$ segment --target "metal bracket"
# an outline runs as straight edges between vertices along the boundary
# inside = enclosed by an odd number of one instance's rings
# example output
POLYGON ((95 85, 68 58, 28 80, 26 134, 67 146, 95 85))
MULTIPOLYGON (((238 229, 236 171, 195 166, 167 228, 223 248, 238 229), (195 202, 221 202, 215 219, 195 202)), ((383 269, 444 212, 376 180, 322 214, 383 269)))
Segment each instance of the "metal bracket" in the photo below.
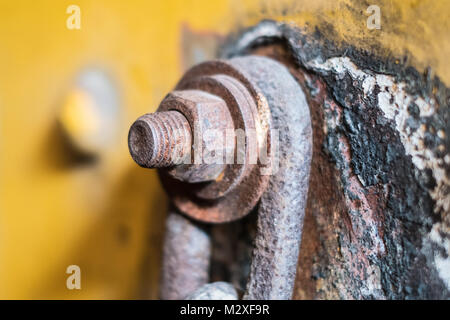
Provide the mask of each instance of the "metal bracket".
MULTIPOLYGON (((312 148, 312 133, 309 109, 301 87, 283 65, 271 59, 257 56, 246 56, 223 61, 210 62, 194 67, 182 78, 174 94, 168 95, 161 105, 159 112, 177 111, 185 116, 194 136, 199 131, 198 127, 206 118, 201 114, 210 114, 214 108, 219 110, 219 124, 210 126, 223 130, 230 127, 229 120, 235 128, 243 128, 246 133, 254 129, 256 133, 254 140, 247 138, 242 151, 234 144, 232 151, 246 154, 244 164, 228 164, 219 171, 218 178, 212 178, 215 174, 201 175, 203 170, 213 173, 217 168, 208 171, 208 166, 201 168, 198 173, 205 182, 199 184, 180 180, 189 169, 188 178, 199 168, 197 163, 185 168, 181 173, 172 166, 160 170, 163 183, 175 206, 169 212, 164 248, 161 293, 162 299, 177 299, 203 297, 221 297, 221 292, 230 299, 230 290, 224 290, 223 283, 208 286, 211 237, 206 224, 232 221, 245 216, 259 201, 257 230, 250 274, 243 299, 291 299, 293 290, 307 194, 312 148), (260 155, 263 148, 268 150, 268 162, 258 157, 256 164, 251 162, 249 153, 252 148, 260 155), (215 97, 196 98, 201 93, 190 91, 189 100, 182 91, 196 90, 210 94, 215 97), (200 107, 208 101, 207 111, 200 107), (230 117, 228 118, 223 102, 228 109, 230 117)), ((175 134, 162 135, 166 140, 161 142, 155 129, 157 121, 147 115, 137 120, 130 130, 129 144, 132 156, 140 165, 147 166, 149 157, 155 156, 150 149, 141 147, 151 141, 153 146, 163 143, 173 145, 175 134)), ((191 143, 192 139, 185 136, 179 141, 191 143)), ((174 132, 173 128, 166 129, 162 133, 174 132)), ((167 153, 161 153, 168 159, 167 153)))

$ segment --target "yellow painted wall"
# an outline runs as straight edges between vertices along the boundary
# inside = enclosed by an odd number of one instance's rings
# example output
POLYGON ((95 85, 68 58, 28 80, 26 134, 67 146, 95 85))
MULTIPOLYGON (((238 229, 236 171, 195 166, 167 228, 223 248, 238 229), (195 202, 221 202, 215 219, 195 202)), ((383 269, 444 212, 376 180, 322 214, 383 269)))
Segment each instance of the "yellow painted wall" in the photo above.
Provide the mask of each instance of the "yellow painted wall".
MULTIPOLYGON (((449 85, 450 81, 450 65, 446 62, 449 56, 450 4, 444 0, 394 0, 372 1, 382 8, 382 30, 366 30, 366 1, 331 1, 183 0, 147 1, 99 0, 51 1, 0 0, 0 298, 86 298, 127 298, 156 297, 161 238, 166 200, 153 171, 138 168, 129 157, 126 138, 129 126, 139 115, 155 110, 160 100, 174 86, 187 64, 182 39, 185 28, 208 39, 254 24, 263 18, 271 18, 292 23, 310 30, 317 27, 337 42, 344 41, 384 56, 398 57, 409 51, 411 64, 422 71, 428 66, 449 85), (61 147, 61 132, 55 129, 65 101, 74 89, 74 81, 80 72, 88 68, 103 69, 116 86, 119 99, 120 115, 116 134, 108 146, 97 151, 98 161, 80 166, 71 166, 64 163, 65 149, 61 147), (80 265, 82 274, 82 290, 66 290, 66 267, 72 264, 80 265), (71 3, 81 7, 81 30, 69 30, 66 26, 66 9, 71 3)), ((90 121, 90 115, 72 115, 71 121, 90 121)))

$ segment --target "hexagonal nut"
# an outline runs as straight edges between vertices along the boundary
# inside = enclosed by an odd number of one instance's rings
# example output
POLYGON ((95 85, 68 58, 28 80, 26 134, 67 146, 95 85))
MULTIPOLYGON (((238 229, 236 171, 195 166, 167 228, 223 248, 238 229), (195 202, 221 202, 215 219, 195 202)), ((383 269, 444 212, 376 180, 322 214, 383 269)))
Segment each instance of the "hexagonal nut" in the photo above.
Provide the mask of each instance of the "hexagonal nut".
POLYGON ((231 159, 234 154, 235 141, 226 138, 228 134, 234 130, 233 120, 224 100, 214 95, 198 90, 182 90, 169 93, 161 103, 157 111, 165 111, 174 110, 178 111, 184 115, 190 124, 193 138, 192 153, 182 160, 182 162, 168 170, 169 174, 173 177, 180 180, 193 183, 198 182, 212 181, 220 177, 227 163, 227 159, 231 159))

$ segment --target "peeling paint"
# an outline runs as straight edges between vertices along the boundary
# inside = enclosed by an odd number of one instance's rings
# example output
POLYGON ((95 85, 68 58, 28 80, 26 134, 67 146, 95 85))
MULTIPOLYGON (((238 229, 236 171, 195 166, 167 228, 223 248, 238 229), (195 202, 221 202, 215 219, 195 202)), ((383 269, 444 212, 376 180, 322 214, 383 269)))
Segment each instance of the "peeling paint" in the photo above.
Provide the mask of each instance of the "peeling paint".
MULTIPOLYGON (((448 219, 448 215, 450 211, 450 179, 446 176, 444 165, 441 159, 435 156, 433 149, 425 147, 424 142, 428 129, 424 124, 415 129, 407 125, 412 116, 407 108, 413 104, 419 108, 419 117, 432 117, 435 113, 436 100, 431 97, 427 103, 422 97, 413 97, 405 91, 406 84, 403 82, 397 83, 393 77, 382 74, 376 74, 372 72, 360 70, 348 57, 334 57, 322 63, 315 60, 308 64, 315 70, 321 72, 332 72, 337 79, 343 79, 345 75, 350 75, 351 78, 362 82, 363 89, 365 98, 372 93, 376 86, 379 88, 377 107, 381 109, 387 119, 395 121, 396 128, 401 138, 404 147, 407 154, 411 156, 413 162, 418 170, 430 169, 436 182, 436 187, 432 190, 430 190, 430 194, 436 202, 435 212, 444 212, 444 219, 448 219)), ((442 140, 445 136, 442 130, 438 138, 442 140)), ((443 151, 447 153, 450 151, 444 149, 443 151)))
MULTIPOLYGON (((439 273, 440 278, 446 283, 447 288, 450 288, 450 258, 449 260, 450 252, 450 237, 448 237, 448 230, 446 231, 443 230, 444 226, 440 223, 435 223, 431 231, 425 239, 425 241, 432 245, 437 246, 438 250, 434 250, 433 254, 434 262, 439 273)), ((430 247, 425 244, 424 248, 430 247)))
POLYGON ((441 299, 450 297, 448 241, 450 237, 450 197, 449 114, 450 90, 429 72, 422 74, 406 63, 402 57, 377 57, 349 45, 333 43, 319 32, 311 34, 287 24, 266 21, 253 28, 224 48, 224 57, 258 52, 286 62, 307 91, 313 117, 314 147, 311 178, 314 182, 309 197, 299 267, 298 297, 326 299, 332 298, 357 299, 441 299))

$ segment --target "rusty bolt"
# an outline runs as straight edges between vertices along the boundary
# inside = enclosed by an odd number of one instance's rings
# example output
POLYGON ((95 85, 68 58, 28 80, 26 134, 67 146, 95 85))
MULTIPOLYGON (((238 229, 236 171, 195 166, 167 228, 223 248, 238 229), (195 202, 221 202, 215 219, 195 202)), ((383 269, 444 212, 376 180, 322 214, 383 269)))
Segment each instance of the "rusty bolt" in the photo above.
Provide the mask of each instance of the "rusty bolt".
POLYGON ((190 127, 186 118, 179 111, 167 111, 165 112, 157 112, 153 114, 146 114, 138 118, 130 128, 128 140, 130 152, 133 159, 141 166, 147 168, 158 168, 169 167, 180 163, 190 152, 192 136, 190 127))
MULTIPOLYGON (((256 102, 258 112, 249 112, 252 116, 261 118, 266 114, 271 115, 267 126, 274 129, 271 142, 274 147, 271 151, 276 153, 272 160, 279 162, 275 170, 271 170, 269 188, 262 177, 269 177, 260 172, 260 165, 250 166, 237 186, 223 196, 210 201, 191 196, 195 184, 178 183, 169 177, 161 175, 163 183, 177 208, 171 207, 168 217, 163 259, 162 298, 214 299, 235 299, 237 295, 233 287, 224 283, 207 284, 210 264, 211 244, 215 239, 205 226, 178 214, 178 209, 201 222, 226 222, 242 217, 256 200, 260 200, 257 215, 257 234, 253 241, 255 246, 246 289, 243 299, 290 299, 293 292, 307 197, 312 153, 312 129, 308 104, 302 89, 286 67, 271 59, 257 56, 236 57, 224 63, 211 62, 200 65, 188 72, 178 85, 176 90, 195 89, 204 89, 222 97, 229 107, 236 123, 237 115, 246 115, 245 102, 256 102), (238 88, 243 83, 252 95, 246 96, 245 91, 238 88), (233 101, 237 102, 240 112, 233 108, 233 101), (265 109, 266 101, 270 101, 270 109, 265 109), (239 99, 239 95, 250 99, 239 99), (232 81, 227 76, 239 81, 232 81)), ((220 182, 215 181, 199 187, 203 189, 218 186, 220 182)))
POLYGON ((134 160, 141 166, 147 168, 167 168, 168 174, 181 181, 193 183, 211 181, 219 177, 226 167, 225 158, 234 152, 234 144, 225 144, 226 130, 233 130, 234 126, 232 118, 225 102, 219 97, 197 90, 184 90, 170 92, 161 103, 156 113, 143 115, 134 122, 130 129, 128 139, 130 152, 134 160))
POLYGON ((147 168, 159 168, 160 178, 174 205, 182 212, 195 219, 205 222, 222 222, 235 220, 248 214, 255 205, 268 185, 269 177, 265 172, 269 164, 258 157, 263 153, 271 162, 272 153, 271 118, 267 101, 257 86, 249 81, 246 75, 229 61, 211 61, 193 67, 182 78, 174 90, 163 99, 156 113, 144 115, 136 120, 130 129, 128 141, 132 158, 140 165, 147 168))

